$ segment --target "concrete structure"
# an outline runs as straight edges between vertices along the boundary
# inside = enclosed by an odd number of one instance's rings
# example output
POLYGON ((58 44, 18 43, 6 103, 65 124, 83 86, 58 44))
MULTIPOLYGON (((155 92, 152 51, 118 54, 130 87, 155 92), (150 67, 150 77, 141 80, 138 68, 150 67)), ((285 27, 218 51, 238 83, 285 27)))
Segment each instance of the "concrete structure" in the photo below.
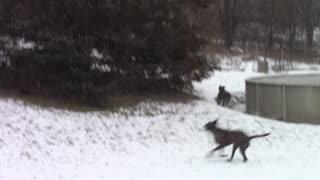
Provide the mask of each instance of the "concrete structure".
POLYGON ((261 116, 269 118, 292 122, 307 123, 320 124, 320 74, 304 74, 302 75, 291 75, 269 76, 247 79, 246 82, 246 109, 247 113, 261 116))

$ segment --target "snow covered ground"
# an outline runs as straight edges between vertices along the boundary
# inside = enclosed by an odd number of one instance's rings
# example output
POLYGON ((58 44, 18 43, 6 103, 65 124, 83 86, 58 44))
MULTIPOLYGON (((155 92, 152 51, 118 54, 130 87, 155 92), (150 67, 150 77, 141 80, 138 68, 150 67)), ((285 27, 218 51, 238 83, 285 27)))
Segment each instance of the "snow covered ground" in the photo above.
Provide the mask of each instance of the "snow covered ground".
MULTIPOLYGON (((199 83, 195 83, 195 93, 203 99, 184 104, 180 103, 168 103, 146 102, 133 107, 112 112, 86 112, 82 113, 27 105, 22 102, 4 98, 0 99, 0 180, 89 180, 194 180, 229 179, 246 180, 250 179, 259 180, 285 180, 318 179, 320 175, 318 171, 320 164, 320 126, 297 124, 290 124, 268 119, 252 116, 215 105, 213 99, 220 84, 225 85, 230 92, 244 92, 244 78, 261 75, 251 71, 253 64, 247 63, 243 71, 216 71, 212 77, 199 83), (219 151, 212 158, 205 158, 206 154, 215 146, 212 136, 203 130, 203 125, 207 122, 219 118, 218 126, 230 129, 241 129, 250 135, 271 132, 270 136, 252 141, 251 146, 247 152, 249 161, 243 164, 241 155, 237 151, 233 162, 227 162, 225 158, 219 157, 219 151)), ((223 152, 230 155, 230 146, 223 152)))

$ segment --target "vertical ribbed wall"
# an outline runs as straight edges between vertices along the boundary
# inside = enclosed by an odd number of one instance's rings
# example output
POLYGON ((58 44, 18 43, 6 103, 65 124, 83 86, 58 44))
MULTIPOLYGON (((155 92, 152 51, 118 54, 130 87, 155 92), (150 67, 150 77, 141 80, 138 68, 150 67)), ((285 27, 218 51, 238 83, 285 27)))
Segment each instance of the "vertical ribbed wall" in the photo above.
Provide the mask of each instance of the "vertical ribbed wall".
MULTIPOLYGON (((302 86, 265 83, 254 82, 250 81, 246 81, 246 109, 247 113, 264 117, 292 122, 307 123, 313 123, 320 124, 320 87, 316 86, 302 86)), ((258 81, 257 79, 254 81, 258 81)))

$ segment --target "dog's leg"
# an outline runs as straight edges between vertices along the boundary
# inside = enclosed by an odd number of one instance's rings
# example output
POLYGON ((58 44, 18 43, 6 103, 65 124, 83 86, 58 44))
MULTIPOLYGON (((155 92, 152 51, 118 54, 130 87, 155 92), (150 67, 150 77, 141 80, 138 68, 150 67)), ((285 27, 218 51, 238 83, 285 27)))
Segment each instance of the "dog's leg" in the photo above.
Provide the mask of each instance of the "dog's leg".
POLYGON ((232 160, 234 156, 235 152, 239 146, 239 145, 234 144, 233 147, 231 156, 228 160, 228 161, 232 161, 232 160))
POLYGON ((240 151, 243 157, 243 161, 246 162, 247 162, 248 159, 245 153, 246 149, 249 147, 249 143, 247 142, 245 143, 244 144, 240 146, 240 151))
POLYGON ((245 153, 245 148, 244 150, 241 146, 240 149, 240 151, 243 157, 243 161, 246 162, 247 162, 248 158, 247 160, 247 157, 245 153))
POLYGON ((222 101, 220 97, 218 97, 217 102, 218 105, 220 105, 221 101, 222 101))
POLYGON ((218 150, 223 148, 227 146, 228 145, 220 145, 218 146, 209 152, 206 156, 207 158, 211 156, 211 154, 218 150))

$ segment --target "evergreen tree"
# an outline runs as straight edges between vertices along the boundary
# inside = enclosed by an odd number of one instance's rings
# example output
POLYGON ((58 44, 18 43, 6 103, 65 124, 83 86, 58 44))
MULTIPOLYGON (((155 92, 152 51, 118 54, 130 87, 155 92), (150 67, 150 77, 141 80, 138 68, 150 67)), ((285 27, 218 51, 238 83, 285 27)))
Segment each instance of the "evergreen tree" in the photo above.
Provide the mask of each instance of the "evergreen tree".
MULTIPOLYGON (((206 76, 208 69, 207 62, 198 55, 204 41, 199 38, 185 16, 181 5, 187 1, 175 0, 75 0, 5 0, 0 2, 0 13, 1 34, 13 38, 22 38, 35 43, 35 47, 31 49, 12 49, 6 50, 10 60, 10 67, 3 71, 11 79, 1 78, 6 86, 16 88, 28 93, 40 93, 52 96, 79 98, 85 101, 93 101, 111 93, 122 91, 122 92, 148 90, 180 90, 191 85, 191 80, 199 80, 206 76), (23 83, 9 83, 9 81, 23 81, 23 83)), ((202 1, 195 5, 204 5, 202 1)))

